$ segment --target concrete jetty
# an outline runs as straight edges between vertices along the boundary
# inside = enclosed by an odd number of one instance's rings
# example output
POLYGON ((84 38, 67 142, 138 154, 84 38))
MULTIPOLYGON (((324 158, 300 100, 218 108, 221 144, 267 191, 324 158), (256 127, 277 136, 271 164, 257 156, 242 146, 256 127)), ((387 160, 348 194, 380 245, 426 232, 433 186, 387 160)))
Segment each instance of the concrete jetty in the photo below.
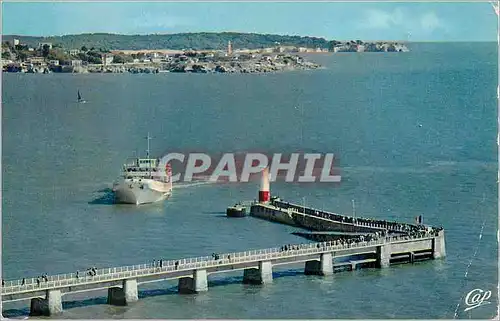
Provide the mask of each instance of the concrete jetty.
POLYGON ((250 215, 259 218, 271 221, 316 231, 325 232, 329 231, 350 234, 371 234, 402 235, 415 235, 443 229, 439 227, 425 226, 421 224, 411 224, 378 219, 374 219, 344 215, 288 202, 282 200, 276 196, 271 197, 268 168, 264 168, 262 172, 260 189, 258 193, 258 201, 254 201, 250 207, 250 215))
POLYGON ((138 285, 146 283, 178 279, 178 293, 196 293, 208 290, 208 276, 212 274, 243 270, 243 282, 251 284, 266 284, 272 282, 273 267, 291 264, 304 263, 304 274, 330 275, 338 268, 348 265, 353 269, 366 266, 384 268, 405 257, 408 262, 413 262, 413 258, 423 256, 436 259, 445 256, 444 230, 439 232, 427 233, 415 237, 405 236, 383 237, 369 241, 351 240, 347 242, 336 241, 328 242, 287 245, 280 247, 232 253, 219 254, 218 259, 209 256, 165 261, 161 264, 144 264, 120 267, 97 269, 95 275, 78 276, 74 273, 48 276, 46 281, 36 282, 36 278, 26 279, 24 283, 20 280, 6 281, 1 290, 2 302, 8 302, 24 300, 31 300, 30 315, 57 315, 63 311, 62 299, 66 294, 108 289, 108 305, 128 305, 138 300, 138 285))
POLYGON ((405 234, 424 229, 424 225, 416 225, 412 224, 388 221, 386 220, 347 216, 297 204, 286 202, 277 197, 273 197, 267 202, 254 202, 250 208, 250 215, 256 217, 272 221, 315 231, 332 231, 350 233, 367 233, 386 232, 400 234, 405 234))

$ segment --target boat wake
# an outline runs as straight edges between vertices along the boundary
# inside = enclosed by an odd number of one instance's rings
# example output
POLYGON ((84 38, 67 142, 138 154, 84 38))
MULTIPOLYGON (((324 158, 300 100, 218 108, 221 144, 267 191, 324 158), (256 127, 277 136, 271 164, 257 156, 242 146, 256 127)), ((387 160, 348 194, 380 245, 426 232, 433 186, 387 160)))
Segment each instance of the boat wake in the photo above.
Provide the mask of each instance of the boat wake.
POLYGON ((484 170, 496 170, 497 163, 493 162, 469 161, 462 162, 460 161, 429 161, 425 165, 413 166, 397 166, 393 167, 371 166, 354 166, 340 167, 339 170, 345 173, 361 173, 365 172, 378 173, 401 173, 405 174, 418 173, 422 174, 453 171, 458 170, 463 171, 483 169, 484 170))
POLYGON ((206 185, 211 184, 213 184, 217 182, 209 181, 208 179, 206 180, 199 181, 193 182, 179 182, 174 184, 173 190, 178 189, 191 188, 193 187, 206 185))

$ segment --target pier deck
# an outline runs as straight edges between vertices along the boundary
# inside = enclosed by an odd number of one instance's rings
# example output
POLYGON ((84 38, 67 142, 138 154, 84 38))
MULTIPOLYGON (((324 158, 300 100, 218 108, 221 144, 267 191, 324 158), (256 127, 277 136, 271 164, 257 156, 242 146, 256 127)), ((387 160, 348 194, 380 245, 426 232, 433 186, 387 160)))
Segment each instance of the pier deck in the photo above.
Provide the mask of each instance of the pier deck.
POLYGON ((35 278, 26 279, 23 285, 21 280, 6 281, 1 290, 2 302, 7 302, 31 299, 31 315, 46 314, 56 314, 62 312, 62 294, 108 289, 108 303, 121 305, 137 301, 137 284, 168 280, 179 279, 179 292, 199 292, 208 290, 208 282, 207 275, 244 269, 244 282, 263 284, 272 281, 272 267, 276 266, 306 262, 305 272, 309 274, 331 275, 335 266, 349 264, 354 267, 359 263, 373 262, 379 267, 389 267, 392 256, 413 258, 415 253, 425 253, 434 258, 445 256, 444 239, 444 230, 431 234, 427 234, 417 237, 385 237, 370 241, 361 241, 344 244, 337 242, 310 243, 293 245, 285 250, 281 248, 272 248, 232 253, 220 254, 220 259, 216 260, 211 256, 164 261, 162 266, 149 264, 99 269, 94 276, 82 275, 77 278, 75 273, 48 276, 48 281, 42 281, 38 285, 35 278), (339 258, 345 258, 353 255, 366 255, 363 259, 346 263, 334 261, 339 258))
POLYGON ((381 233, 386 232, 390 234, 406 234, 413 231, 422 230, 422 226, 378 219, 371 219, 359 217, 354 217, 330 212, 283 201, 278 198, 273 199, 269 202, 254 202, 251 206, 250 211, 250 215, 258 218, 303 228, 315 231, 328 232, 333 231, 347 233, 381 233))

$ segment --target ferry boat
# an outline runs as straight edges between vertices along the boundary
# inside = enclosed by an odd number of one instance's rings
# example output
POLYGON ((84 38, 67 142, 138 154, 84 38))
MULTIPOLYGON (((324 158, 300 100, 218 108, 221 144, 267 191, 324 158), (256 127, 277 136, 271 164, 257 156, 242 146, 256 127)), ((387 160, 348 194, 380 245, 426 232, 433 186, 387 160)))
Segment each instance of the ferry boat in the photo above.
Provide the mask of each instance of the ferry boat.
POLYGON ((121 177, 114 183, 113 188, 116 203, 135 204, 137 205, 156 202, 166 199, 172 194, 172 183, 171 179, 172 173, 170 165, 166 164, 164 168, 160 163, 160 159, 150 158, 149 153, 149 142, 150 138, 148 133, 148 146, 146 158, 136 158, 129 162, 123 165, 123 171, 121 177))

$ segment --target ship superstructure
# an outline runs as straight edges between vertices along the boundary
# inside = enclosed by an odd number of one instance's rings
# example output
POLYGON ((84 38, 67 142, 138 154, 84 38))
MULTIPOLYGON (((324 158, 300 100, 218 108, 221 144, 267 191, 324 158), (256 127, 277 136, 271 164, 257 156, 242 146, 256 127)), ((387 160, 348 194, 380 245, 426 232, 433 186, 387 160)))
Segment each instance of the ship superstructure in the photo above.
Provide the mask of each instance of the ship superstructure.
POLYGON ((113 189, 115 196, 115 201, 118 203, 137 204, 136 205, 155 202, 163 200, 169 197, 172 193, 171 168, 169 164, 162 164, 159 158, 150 158, 149 153, 149 142, 151 138, 148 133, 148 146, 146 158, 136 158, 124 164, 122 174, 118 181, 114 184, 113 189))

